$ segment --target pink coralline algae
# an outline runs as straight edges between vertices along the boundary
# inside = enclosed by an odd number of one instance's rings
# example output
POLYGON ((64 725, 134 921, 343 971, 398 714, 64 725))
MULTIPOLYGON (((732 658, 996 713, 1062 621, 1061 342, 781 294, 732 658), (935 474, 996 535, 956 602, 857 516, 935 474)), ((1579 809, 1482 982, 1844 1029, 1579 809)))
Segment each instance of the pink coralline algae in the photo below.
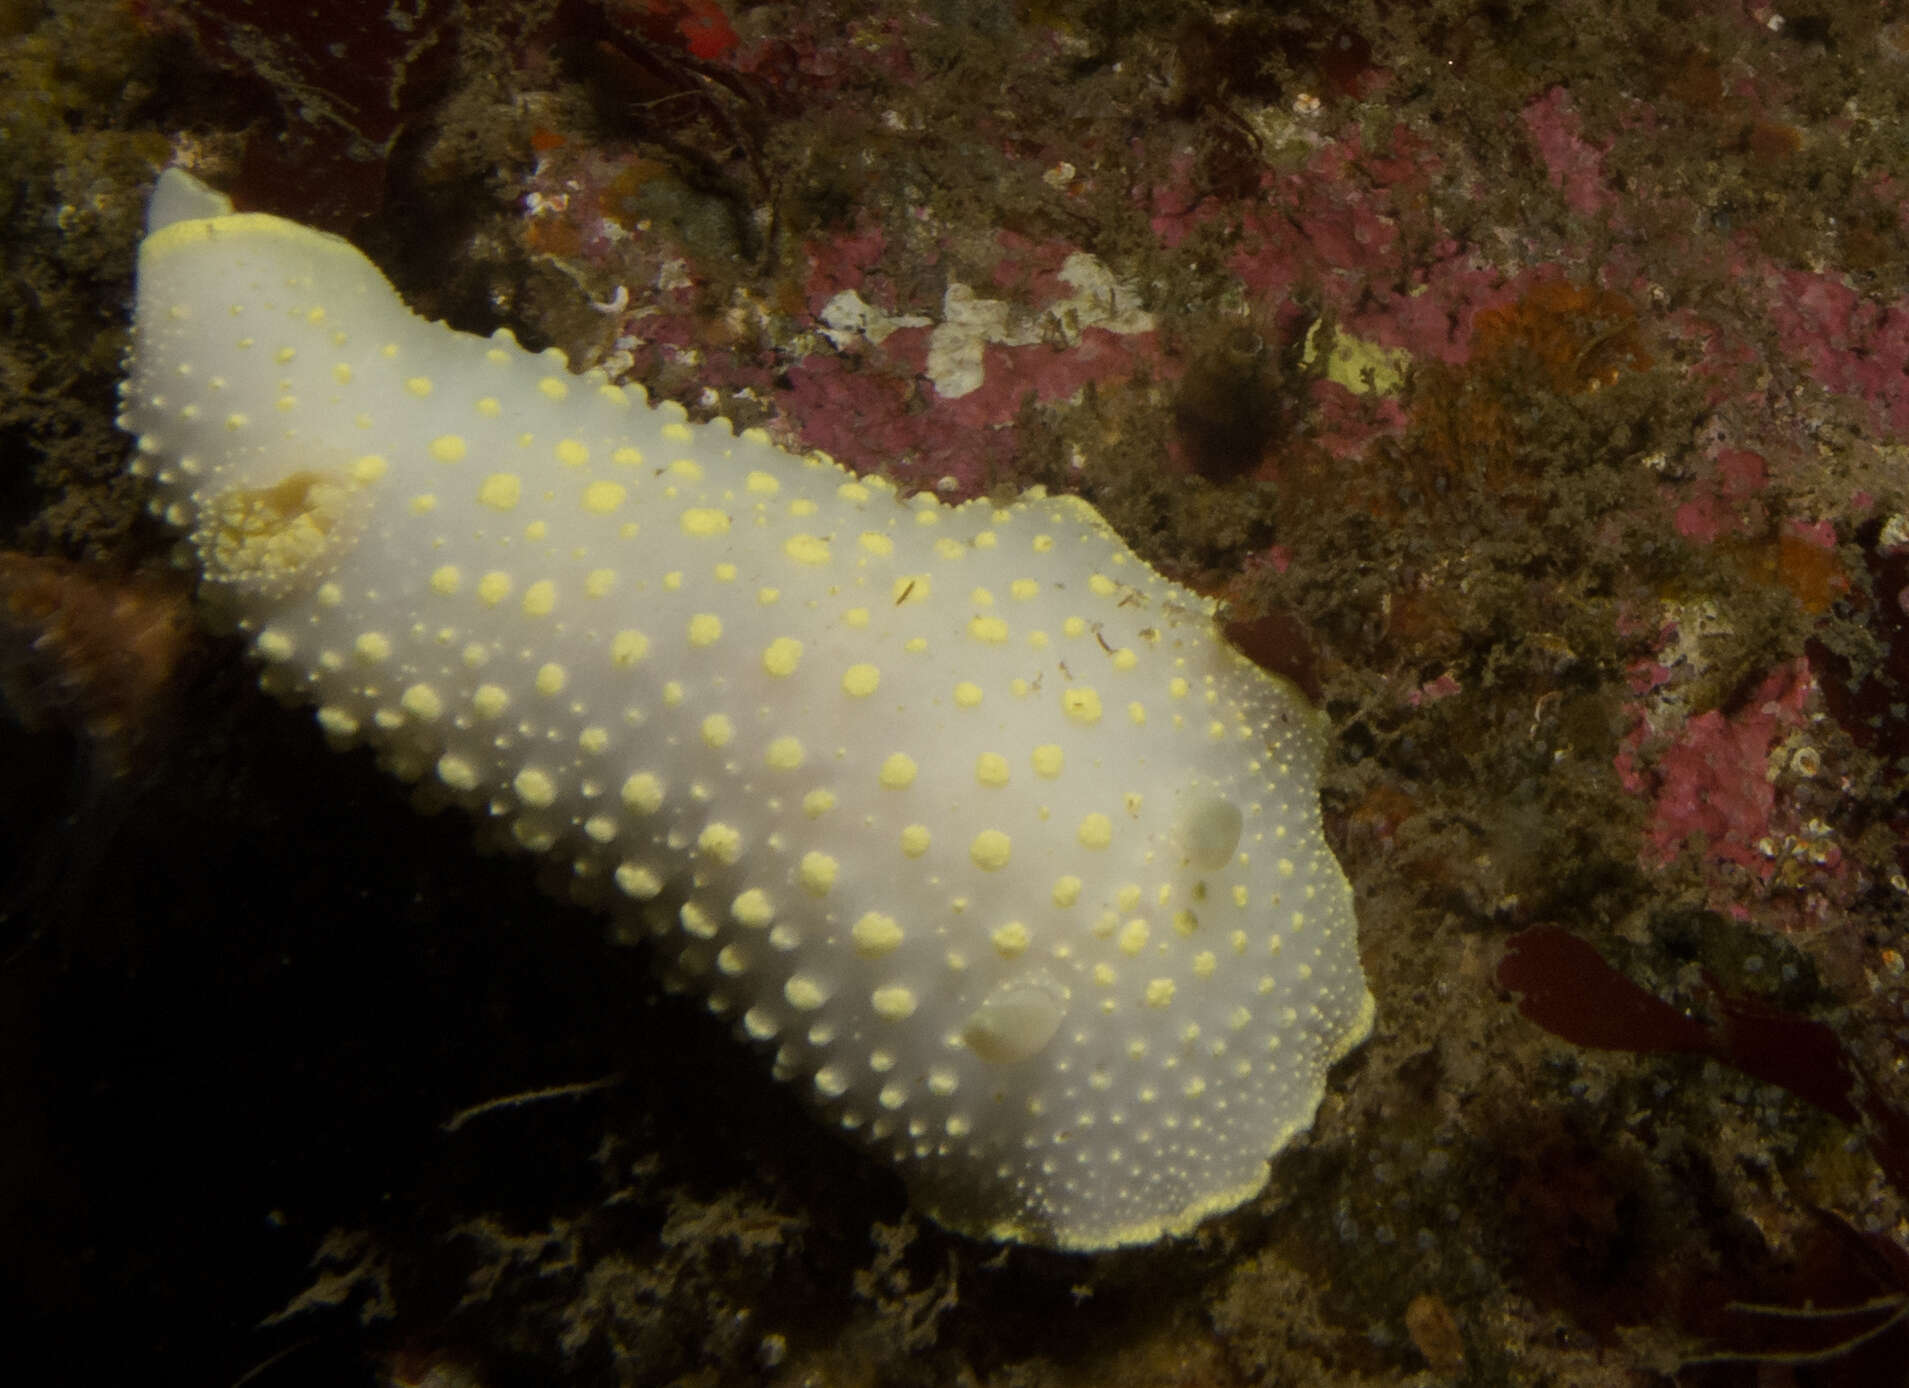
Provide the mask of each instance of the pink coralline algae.
MULTIPOLYGON (((789 364, 782 406, 803 424, 803 439, 859 470, 881 469, 955 496, 973 495, 987 487, 1014 456, 1015 440, 1007 430, 1025 406, 1067 401, 1089 386, 1109 386, 1130 379, 1155 353, 1150 317, 1120 303, 1120 291, 1091 260, 1064 246, 1032 243, 1001 232, 998 259, 985 289, 951 283, 937 312, 917 308, 878 330, 847 327, 828 333, 834 349, 823 346, 789 364)), ((816 255, 809 297, 840 284, 839 267, 816 255)))
POLYGON ((1689 721, 1680 739, 1665 751, 1658 765, 1659 783, 1650 842, 1662 861, 1669 861, 1685 843, 1701 833, 1709 855, 1767 876, 1770 868, 1757 854, 1754 841, 1767 832, 1776 797, 1768 776, 1770 753, 1784 727, 1797 724, 1801 692, 1806 688, 1805 672, 1799 669, 1772 674, 1751 699, 1748 708, 1730 718, 1715 708, 1689 721))
POLYGON ((1688 498, 1675 508, 1674 522, 1679 535, 1707 544, 1728 533, 1753 533, 1760 529, 1761 511, 1753 514, 1749 503, 1766 486, 1768 469, 1764 457, 1745 449, 1722 450, 1715 459, 1713 471, 1690 484, 1688 498))
POLYGON ((1434 679, 1424 682, 1408 694, 1406 701, 1410 707, 1417 708, 1462 693, 1462 686, 1449 670, 1434 679))
POLYGON ((1404 246, 1395 213, 1424 196, 1429 182, 1442 174, 1440 159, 1416 135, 1400 126, 1390 131, 1382 153, 1356 132, 1317 147, 1296 172, 1263 172, 1258 197, 1245 205, 1207 200, 1197 191, 1190 163, 1176 162, 1174 180, 1148 191, 1152 227, 1162 246, 1172 250, 1208 223, 1237 224, 1227 265, 1256 303, 1278 307, 1314 296, 1342 329, 1374 343, 1457 365, 1467 360, 1476 312, 1514 302, 1521 287, 1455 240, 1441 237, 1428 246, 1404 246))
POLYGON ((1771 270, 1765 274, 1768 314, 1787 347, 1805 364, 1812 378, 1830 392, 1860 398, 1875 411, 1878 424, 1897 435, 1909 434, 1909 297, 1882 304, 1857 292, 1839 277, 1797 270, 1771 270))
POLYGON ((1717 903, 1739 916, 1749 913, 1739 887, 1746 878, 1765 889, 1786 886, 1824 887, 1842 865, 1842 853, 1827 828, 1808 816, 1780 786, 1792 772, 1806 779, 1820 767, 1820 755, 1796 735, 1809 725, 1811 710, 1819 700, 1815 676, 1806 657, 1772 670, 1734 712, 1713 708, 1679 723, 1674 712, 1676 684, 1670 667, 1647 660, 1633 669, 1632 685, 1648 696, 1638 707, 1638 719, 1614 761, 1623 788, 1650 801, 1650 818, 1641 852, 1647 864, 1666 865, 1688 850, 1699 857, 1717 903), (1671 722, 1670 731, 1654 736, 1650 730, 1653 717, 1671 722))
POLYGON ((1608 210, 1616 200, 1606 185, 1603 163, 1606 150, 1586 141, 1581 132, 1581 123, 1568 93, 1562 88, 1553 88, 1524 109, 1523 120, 1545 164, 1552 187, 1557 188, 1573 211, 1588 215, 1608 210))
POLYGON ((774 402, 801 445, 823 449, 857 471, 879 471, 951 498, 979 494, 1001 477, 1016 455, 1012 426, 1024 407, 1076 399, 1084 389, 1127 381, 1147 362, 1159 368, 1151 318, 1098 261, 1069 245, 998 232, 984 281, 970 285, 950 272, 939 303, 921 300, 919 273, 904 287, 883 272, 894 260, 887 232, 866 223, 834 238, 810 241, 792 261, 793 282, 770 302, 752 296, 715 315, 690 250, 647 207, 681 204, 685 194, 644 160, 558 146, 545 154, 527 204, 532 244, 629 286, 628 307, 619 314, 616 368, 648 380, 682 366, 704 390, 746 391, 774 402))

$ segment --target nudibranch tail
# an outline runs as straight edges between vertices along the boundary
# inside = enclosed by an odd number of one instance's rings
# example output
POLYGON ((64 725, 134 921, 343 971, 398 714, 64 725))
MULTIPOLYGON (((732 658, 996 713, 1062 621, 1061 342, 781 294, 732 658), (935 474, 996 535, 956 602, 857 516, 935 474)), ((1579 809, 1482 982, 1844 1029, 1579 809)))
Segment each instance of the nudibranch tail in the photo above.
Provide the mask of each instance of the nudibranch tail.
POLYGON ((1371 1030, 1350 889, 1322 834, 1317 787, 1324 729, 1304 700, 1218 639, 1209 602, 1153 572, 1083 500, 1040 496, 950 508, 683 412, 499 336, 482 340, 412 315, 376 267, 346 241, 271 216, 245 215, 178 170, 162 176, 144 244, 124 415, 158 512, 182 531, 207 593, 252 641, 271 689, 312 704, 329 737, 375 745, 387 766, 567 865, 577 891, 651 932, 666 968, 726 1017, 833 1121, 897 1164, 924 1209, 961 1231, 1087 1249, 1151 1241, 1252 1197, 1270 1157, 1313 1120, 1329 1066, 1371 1030))

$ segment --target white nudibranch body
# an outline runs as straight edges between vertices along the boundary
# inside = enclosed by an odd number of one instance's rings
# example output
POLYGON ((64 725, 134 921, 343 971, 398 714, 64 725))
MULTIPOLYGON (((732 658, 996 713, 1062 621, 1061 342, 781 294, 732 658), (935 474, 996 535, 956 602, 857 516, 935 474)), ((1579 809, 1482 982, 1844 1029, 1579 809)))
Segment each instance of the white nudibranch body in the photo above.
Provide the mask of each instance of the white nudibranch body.
POLYGON ((415 317, 369 260, 345 241, 271 216, 244 215, 181 171, 162 176, 140 256, 133 354, 122 415, 161 515, 182 530, 209 599, 251 637, 271 689, 309 702, 334 740, 370 742, 394 773, 500 823, 519 845, 569 863, 580 891, 652 931, 666 966, 767 1052, 828 1118, 894 1161, 929 1214, 964 1232, 1085 1249, 1152 1241, 1253 1196, 1274 1153, 1312 1122, 1329 1065, 1368 1035, 1374 1009, 1359 965, 1351 891, 1320 830, 1321 720, 1289 686, 1257 669, 1216 636, 1210 602, 1156 574, 1080 499, 1041 497, 949 507, 685 413, 498 336, 482 340, 415 317))

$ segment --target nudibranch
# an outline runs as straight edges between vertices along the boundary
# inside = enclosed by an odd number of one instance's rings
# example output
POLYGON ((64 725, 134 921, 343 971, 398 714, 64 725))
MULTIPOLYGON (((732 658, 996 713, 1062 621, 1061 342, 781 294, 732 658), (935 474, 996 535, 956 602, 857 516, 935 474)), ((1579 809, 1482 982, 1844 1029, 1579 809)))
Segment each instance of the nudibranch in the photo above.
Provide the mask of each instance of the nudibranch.
POLYGON ((1331 1066, 1371 1031, 1351 890, 1322 833, 1318 791, 1324 720, 1295 690, 1234 652, 1216 633, 1213 603, 1152 571, 1083 499, 1040 495, 950 507, 682 410, 497 334, 484 340, 414 316, 372 262, 345 240, 231 204, 180 170, 160 178, 142 247, 123 426, 209 602, 251 640, 269 690, 311 704, 326 736, 375 747, 389 771, 565 864, 578 893, 652 936, 661 965, 765 1052, 826 1118, 897 1164, 917 1205, 950 1228, 1083 1251, 1155 1240, 1254 1196, 1273 1155, 1312 1122, 1331 1066))

